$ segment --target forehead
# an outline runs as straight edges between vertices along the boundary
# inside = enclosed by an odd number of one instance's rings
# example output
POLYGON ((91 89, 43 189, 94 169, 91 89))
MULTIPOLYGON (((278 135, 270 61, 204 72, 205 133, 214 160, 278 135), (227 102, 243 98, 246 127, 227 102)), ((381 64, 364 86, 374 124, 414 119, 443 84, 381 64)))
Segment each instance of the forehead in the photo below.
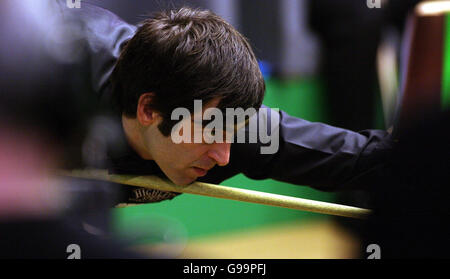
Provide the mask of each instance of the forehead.
POLYGON ((236 131, 246 126, 249 122, 249 118, 238 118, 238 120, 234 119, 232 123, 227 123, 227 115, 221 110, 217 108, 221 100, 219 97, 217 97, 203 105, 202 110, 194 112, 191 121, 194 125, 199 125, 204 127, 215 120, 214 112, 213 114, 211 109, 217 109, 216 112, 222 114, 222 118, 224 126, 224 130, 232 131, 236 131), (209 115, 209 117, 205 116, 209 115), (210 116, 213 115, 213 117, 210 116))
POLYGON ((203 106, 203 111, 204 111, 209 108, 217 108, 217 107, 219 104, 221 100, 221 98, 219 97, 217 97, 208 102, 203 106))

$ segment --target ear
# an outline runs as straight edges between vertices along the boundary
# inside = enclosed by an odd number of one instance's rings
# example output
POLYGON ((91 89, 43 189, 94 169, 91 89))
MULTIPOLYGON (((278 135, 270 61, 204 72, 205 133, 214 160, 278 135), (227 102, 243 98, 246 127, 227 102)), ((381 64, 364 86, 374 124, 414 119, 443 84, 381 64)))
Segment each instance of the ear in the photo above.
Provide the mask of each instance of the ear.
POLYGON ((137 108, 137 118, 140 124, 144 126, 148 126, 156 122, 159 115, 156 111, 151 108, 152 101, 154 97, 154 93, 143 93, 139 98, 137 108))

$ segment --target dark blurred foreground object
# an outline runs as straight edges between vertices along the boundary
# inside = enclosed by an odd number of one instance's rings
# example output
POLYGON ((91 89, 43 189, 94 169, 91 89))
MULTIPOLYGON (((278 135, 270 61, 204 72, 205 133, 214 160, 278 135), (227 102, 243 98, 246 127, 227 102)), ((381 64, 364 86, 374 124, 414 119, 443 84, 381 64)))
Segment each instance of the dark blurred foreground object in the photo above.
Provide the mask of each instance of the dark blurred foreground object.
POLYGON ((86 62, 91 60, 84 51, 87 43, 79 38, 79 30, 84 27, 74 16, 62 15, 68 8, 65 1, 17 1, 7 0, 0 3, 0 72, 0 258, 69 258, 74 244, 80 248, 80 258, 142 258, 143 256, 129 252, 123 244, 111 238, 106 230, 87 224, 87 213, 96 214, 107 222, 107 211, 114 201, 115 190, 109 185, 90 185, 81 181, 55 180, 50 171, 63 166, 70 167, 81 163, 80 152, 88 123, 96 104, 91 81, 92 70, 86 62))
POLYGON ((448 200, 450 193, 450 117, 448 94, 449 79, 445 75, 448 68, 448 45, 444 43, 448 40, 448 32, 446 28, 450 11, 450 1, 434 1, 419 4, 409 22, 405 44, 405 63, 400 97, 401 105, 398 109, 394 129, 394 136, 398 142, 389 163, 380 174, 379 187, 372 189, 374 213, 368 221, 363 237, 365 247, 370 244, 377 244, 381 250, 381 258, 450 258, 448 251, 450 247, 450 204, 448 200))
POLYGON ((112 239, 104 238, 91 234, 72 223, 70 219, 61 218, 59 219, 16 219, 5 222, 0 222, 0 259, 69 259, 73 257, 81 259, 144 259, 145 257, 131 251, 127 251, 123 243, 117 242, 112 239), (80 249, 78 250, 72 248, 75 244, 80 249))
POLYGON ((448 252, 450 248, 450 204, 448 200, 450 193, 450 126, 450 111, 439 113, 430 113, 426 115, 421 123, 402 134, 402 140, 395 149, 391 160, 384 170, 377 188, 372 191, 374 214, 368 219, 363 236, 362 257, 367 257, 366 248, 369 244, 378 244, 381 250, 381 258, 450 258, 448 252))

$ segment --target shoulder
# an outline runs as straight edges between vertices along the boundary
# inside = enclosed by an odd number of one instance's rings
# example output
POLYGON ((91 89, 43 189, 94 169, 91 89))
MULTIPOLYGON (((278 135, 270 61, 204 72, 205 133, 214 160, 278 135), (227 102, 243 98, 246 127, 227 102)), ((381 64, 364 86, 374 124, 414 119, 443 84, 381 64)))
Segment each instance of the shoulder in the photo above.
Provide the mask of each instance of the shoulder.
POLYGON ((66 1, 62 1, 59 8, 61 15, 61 23, 66 30, 70 30, 73 35, 74 40, 78 40, 78 44, 86 60, 89 69, 93 90, 100 96, 104 95, 103 93, 106 89, 115 64, 120 55, 120 53, 128 40, 134 36, 137 27, 126 22, 115 14, 105 9, 98 6, 82 2, 81 8, 68 8, 64 5, 66 1))

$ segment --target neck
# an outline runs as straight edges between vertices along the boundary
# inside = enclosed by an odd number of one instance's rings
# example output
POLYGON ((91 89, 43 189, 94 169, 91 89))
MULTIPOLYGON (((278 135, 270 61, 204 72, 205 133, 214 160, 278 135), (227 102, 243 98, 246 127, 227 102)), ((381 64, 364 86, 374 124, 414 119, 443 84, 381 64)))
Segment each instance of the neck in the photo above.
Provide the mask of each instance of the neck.
POLYGON ((137 119, 138 118, 130 118, 122 114, 122 125, 127 141, 133 150, 142 158, 146 160, 152 160, 152 156, 148 151, 144 143, 144 139, 142 131, 142 126, 141 128, 137 119))

